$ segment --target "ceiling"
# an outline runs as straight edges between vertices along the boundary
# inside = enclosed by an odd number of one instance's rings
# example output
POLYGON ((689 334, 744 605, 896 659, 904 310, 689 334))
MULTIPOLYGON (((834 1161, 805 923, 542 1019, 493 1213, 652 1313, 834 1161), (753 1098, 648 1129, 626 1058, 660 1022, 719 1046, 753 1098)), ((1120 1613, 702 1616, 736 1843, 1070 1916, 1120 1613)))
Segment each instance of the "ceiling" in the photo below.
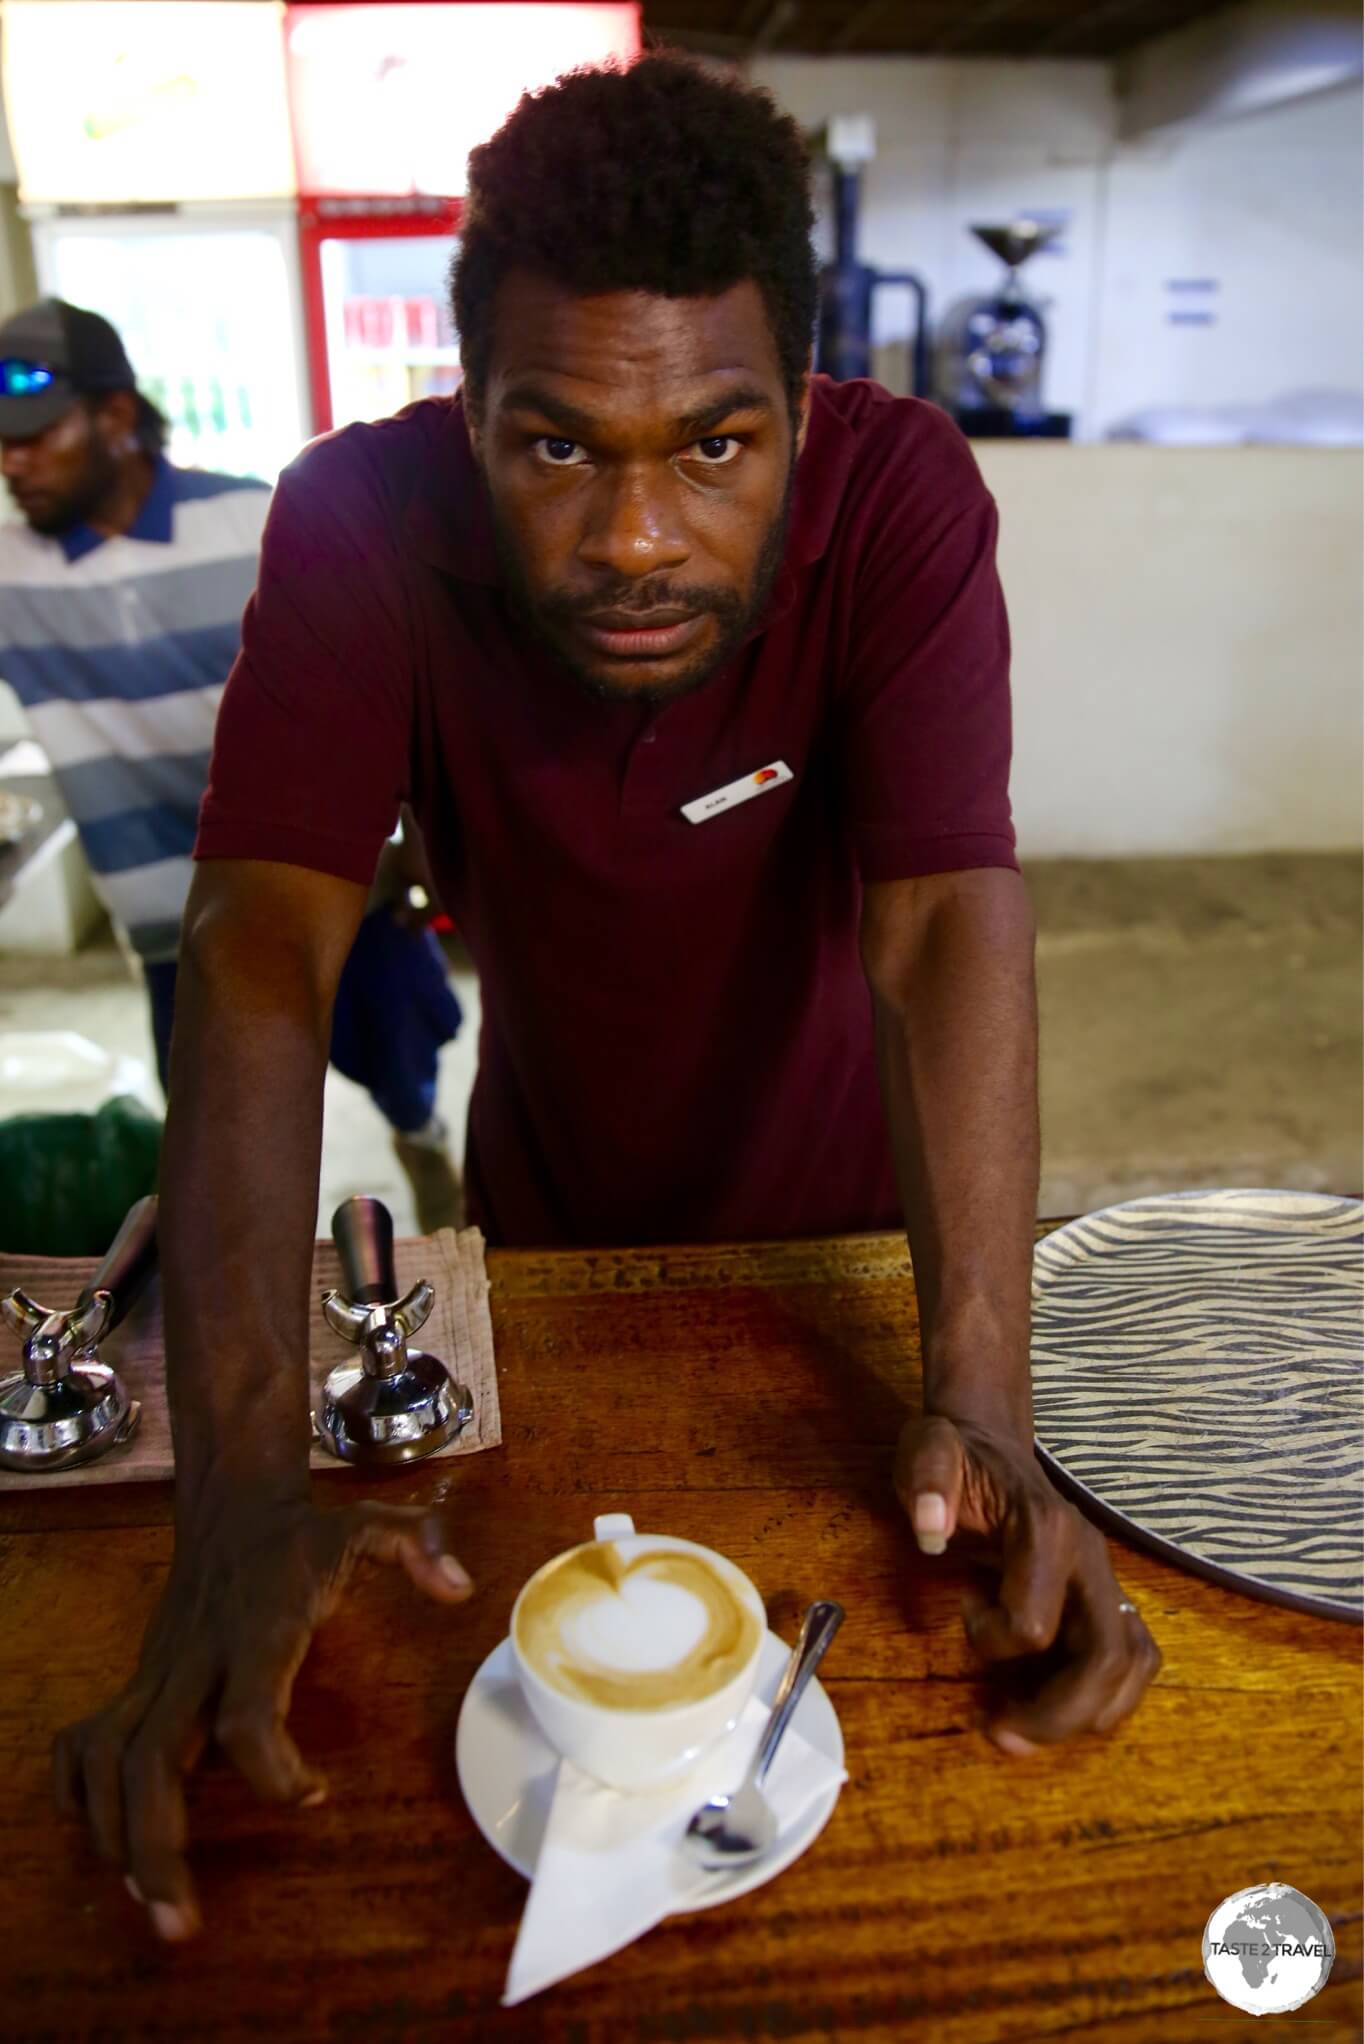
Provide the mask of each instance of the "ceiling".
POLYGON ((1070 57, 1105 58, 1223 9, 1231 0, 643 0, 644 28, 660 40, 704 53, 737 58, 769 52, 839 55, 886 53, 945 56, 1070 57))

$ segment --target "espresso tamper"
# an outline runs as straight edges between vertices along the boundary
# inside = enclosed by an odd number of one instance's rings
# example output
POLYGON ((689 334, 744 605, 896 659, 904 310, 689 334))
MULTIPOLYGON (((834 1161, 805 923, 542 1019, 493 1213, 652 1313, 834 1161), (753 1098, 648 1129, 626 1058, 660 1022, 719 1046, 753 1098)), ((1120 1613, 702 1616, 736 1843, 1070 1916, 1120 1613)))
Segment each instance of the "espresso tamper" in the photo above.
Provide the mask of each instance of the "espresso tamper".
POLYGON ((156 1268, 157 1199, 149 1195, 130 1209, 94 1278, 68 1310, 45 1308, 19 1288, 0 1302, 4 1320, 24 1338, 22 1372, 0 1381, 0 1467, 44 1474, 87 1462, 132 1439, 141 1417, 140 1404, 130 1399, 117 1373, 98 1359, 97 1346, 124 1318, 156 1268))
POLYGON ((408 1344, 432 1311, 434 1288, 423 1279, 399 1299, 393 1256, 393 1223, 388 1209, 373 1196, 355 1196, 341 1203, 332 1219, 332 1234, 341 1260, 342 1288, 322 1295, 323 1312, 331 1328, 361 1350, 361 1360, 333 1367, 323 1386, 322 1411, 313 1420, 320 1443, 343 1461, 369 1465, 403 1463, 428 1455, 453 1439, 474 1415, 469 1389, 453 1380, 442 1362, 408 1344))

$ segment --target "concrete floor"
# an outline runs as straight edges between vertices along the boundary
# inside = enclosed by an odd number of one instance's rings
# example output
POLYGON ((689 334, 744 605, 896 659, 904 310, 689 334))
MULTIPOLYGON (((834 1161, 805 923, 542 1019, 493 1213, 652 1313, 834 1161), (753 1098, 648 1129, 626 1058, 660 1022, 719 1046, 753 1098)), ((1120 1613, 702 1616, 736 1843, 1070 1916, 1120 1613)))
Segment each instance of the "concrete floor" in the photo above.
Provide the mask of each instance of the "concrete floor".
MULTIPOLYGON (((1361 868, 1356 856, 1278 855, 1250 858, 1036 863, 1028 869, 1039 921, 1044 1156, 1041 1213, 1082 1212, 1141 1193, 1198 1186, 1251 1185, 1358 1191, 1361 1186, 1361 868)), ((107 1049, 145 1062, 149 1099, 157 1098, 141 991, 111 940, 65 959, 0 956, 0 1032, 74 1029, 107 1049)), ((386 1125, 362 1090, 330 1071, 327 1082, 319 1232, 342 1197, 364 1189, 390 1204, 399 1233, 416 1231, 410 1193, 391 1151, 386 1125)), ((456 958, 453 974, 467 1024, 442 1061, 440 1107, 460 1138, 476 1060, 479 997, 472 970, 456 958)), ((0 1117, 29 1105, 0 1081, 0 1117)))
POLYGON ((1038 915, 1044 1157, 1040 1210, 1045 1214, 1085 1211, 1118 1199, 1178 1188, 1243 1185, 1358 1192, 1364 1182, 1364 1086, 1361 1082, 1361 863, 1356 854, 1208 859, 1038 863, 1028 871, 1038 915))

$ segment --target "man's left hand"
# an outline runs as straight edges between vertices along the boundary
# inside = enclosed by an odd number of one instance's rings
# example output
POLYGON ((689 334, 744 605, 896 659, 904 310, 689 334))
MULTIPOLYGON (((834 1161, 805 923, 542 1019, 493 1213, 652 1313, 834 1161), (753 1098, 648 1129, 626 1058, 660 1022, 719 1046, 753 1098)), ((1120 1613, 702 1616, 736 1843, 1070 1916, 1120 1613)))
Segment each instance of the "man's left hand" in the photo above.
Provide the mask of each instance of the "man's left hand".
POLYGON ((1133 1711, 1163 1662, 1160 1650, 1115 1580, 1103 1536, 1046 1480, 1030 1444, 1009 1432, 930 1412, 909 1420, 899 1440, 895 1478, 897 1492, 925 1552, 942 1553, 949 1542, 969 1561, 980 1562, 998 1575, 994 1601, 977 1595, 962 1600, 968 1639, 983 1662, 991 1667, 1049 1653, 1051 1670, 1033 1694, 1010 1701, 986 1723, 987 1735, 1004 1751, 1023 1754, 1087 1731, 1107 1732, 1133 1711))

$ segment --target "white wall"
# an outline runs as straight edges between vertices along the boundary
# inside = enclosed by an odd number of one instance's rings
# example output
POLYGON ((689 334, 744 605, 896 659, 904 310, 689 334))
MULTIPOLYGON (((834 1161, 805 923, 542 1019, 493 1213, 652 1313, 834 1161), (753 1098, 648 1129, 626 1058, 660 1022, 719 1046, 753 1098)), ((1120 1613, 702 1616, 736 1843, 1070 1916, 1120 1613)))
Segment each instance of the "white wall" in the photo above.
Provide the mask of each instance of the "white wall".
POLYGON ((1105 246, 1092 372, 1089 423, 1100 431, 1141 406, 1252 404, 1302 388, 1359 391, 1364 307, 1362 167, 1364 160, 1364 93, 1357 82, 1235 119, 1181 128, 1117 148, 1108 174, 1105 246))
MULTIPOLYGON (((1049 405, 1077 414, 1077 437, 1098 438, 1133 412, 1152 405, 1261 402, 1295 389, 1331 387, 1359 391, 1361 380, 1364 94, 1358 80, 1307 98, 1122 141, 1110 68, 1096 63, 773 57, 755 62, 751 73, 810 128, 836 113, 870 112, 878 122, 878 156, 865 175, 860 254, 880 267, 917 269, 925 276, 936 316, 959 294, 990 286, 1000 267, 967 231, 971 222, 1058 208, 1070 217, 1062 248, 1035 258, 1024 277, 1047 314, 1052 336, 1043 392, 1049 405), (1190 283, 1216 287, 1191 293, 1170 287, 1190 283), (1192 310, 1208 316, 1197 325, 1180 316, 1192 310)), ((905 389, 906 294, 878 307, 876 371, 891 388, 905 389)))
POLYGON ((1360 562, 1364 546, 1364 460, 1353 450, 994 444, 975 448, 1001 512, 1000 562, 1014 641, 1015 759, 1013 794, 1023 857, 1185 854, 1357 847, 1361 841, 1361 647, 1364 625, 1360 562))

